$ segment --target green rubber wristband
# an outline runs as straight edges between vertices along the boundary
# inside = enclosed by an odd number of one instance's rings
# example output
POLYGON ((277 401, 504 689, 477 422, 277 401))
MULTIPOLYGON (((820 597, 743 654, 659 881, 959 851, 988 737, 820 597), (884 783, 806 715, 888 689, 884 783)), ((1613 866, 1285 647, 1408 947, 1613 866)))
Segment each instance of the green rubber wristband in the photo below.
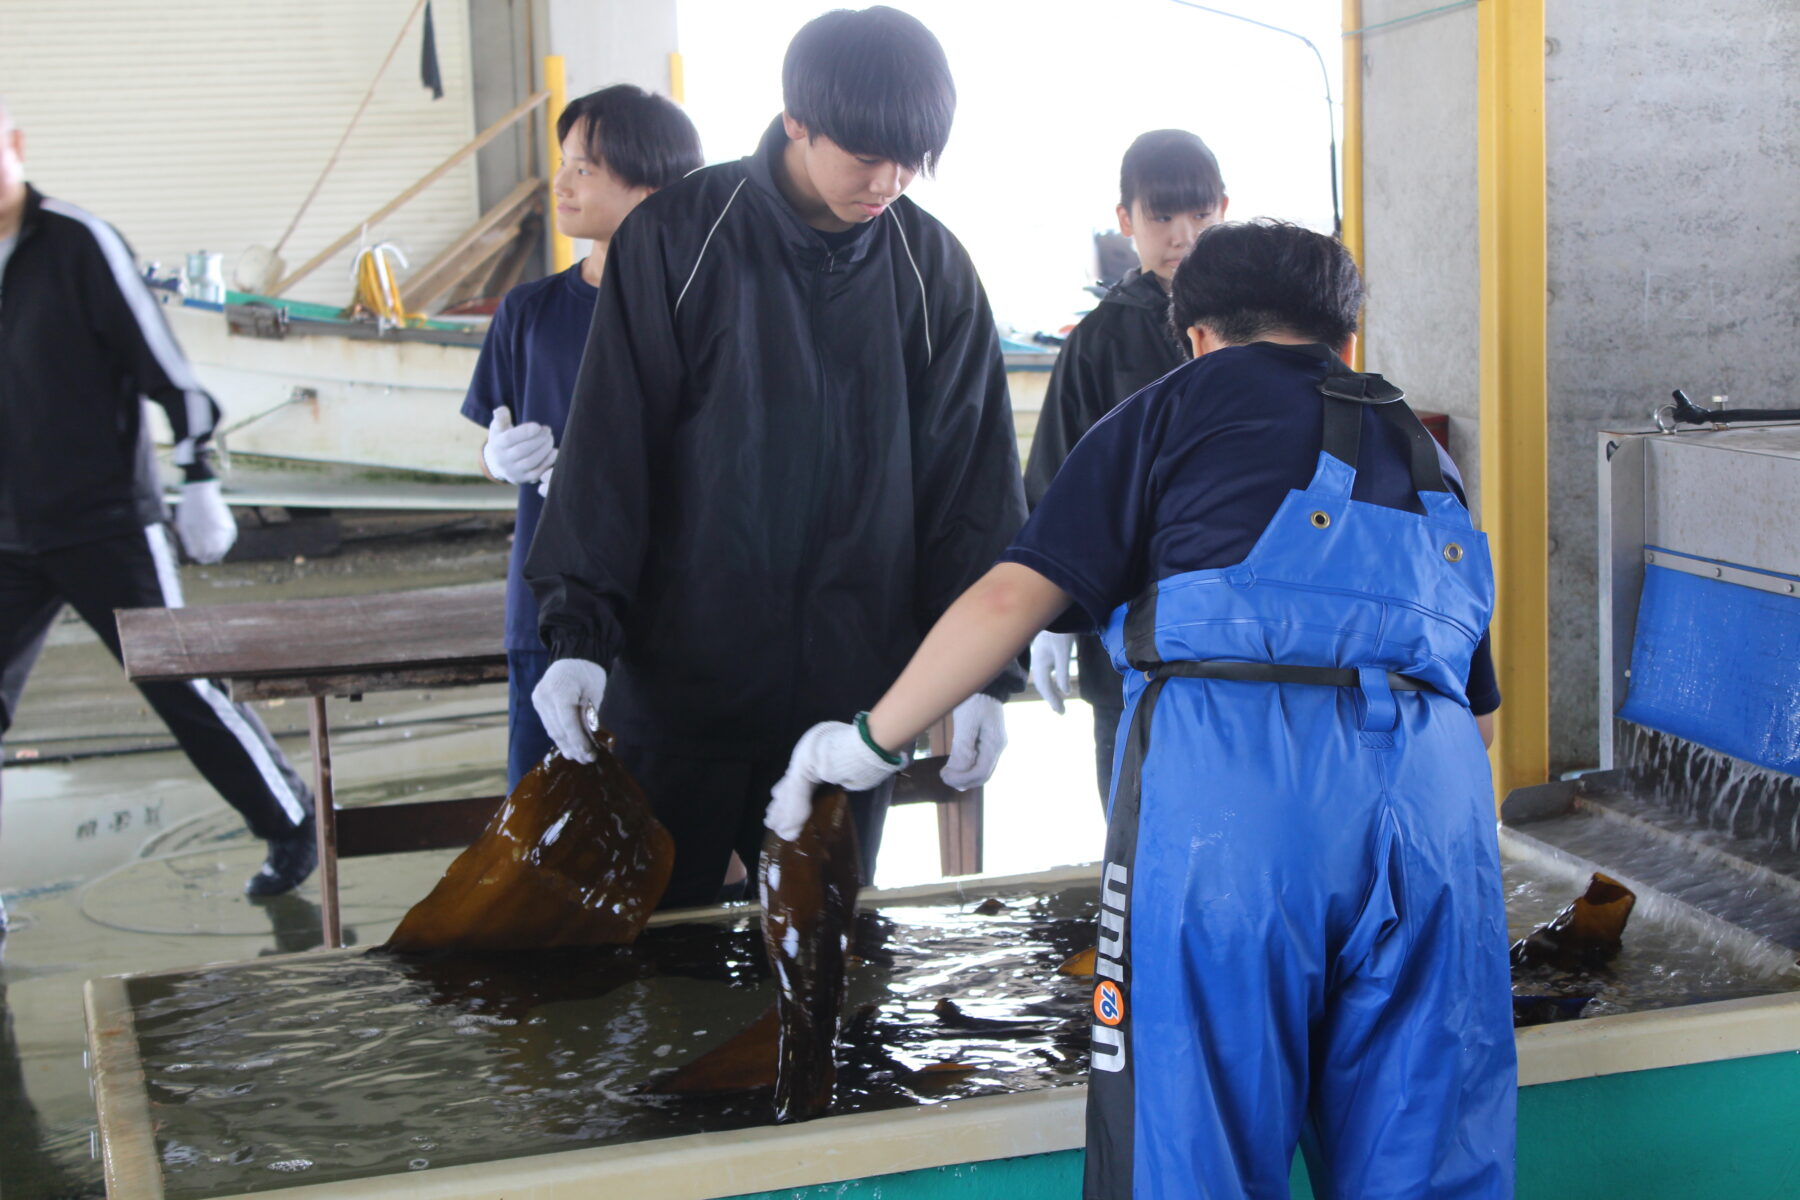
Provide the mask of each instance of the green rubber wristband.
POLYGON ((905 761, 901 755, 889 752, 875 742, 868 728, 869 712, 863 711, 855 714, 854 725, 865 745, 884 762, 892 766, 903 766, 905 761))

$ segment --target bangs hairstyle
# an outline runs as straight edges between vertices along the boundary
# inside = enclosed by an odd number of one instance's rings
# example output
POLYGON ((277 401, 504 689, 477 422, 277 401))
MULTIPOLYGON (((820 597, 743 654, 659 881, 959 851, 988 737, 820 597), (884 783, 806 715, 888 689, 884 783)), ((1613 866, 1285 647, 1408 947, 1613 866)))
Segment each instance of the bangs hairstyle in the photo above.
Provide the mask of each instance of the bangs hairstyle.
POLYGON ((824 135, 848 153, 891 161, 930 176, 948 141, 956 104, 955 88, 942 47, 928 29, 914 17, 883 5, 859 11, 843 9, 828 12, 807 23, 794 37, 784 59, 782 77, 785 111, 813 136, 824 135))
POLYGON ((689 117, 672 101, 626 83, 595 91, 570 102, 558 118, 556 128, 559 145, 580 124, 588 158, 603 165, 629 187, 662 188, 703 165, 699 136, 689 117))
POLYGON ((1226 193, 1217 159, 1200 137, 1183 130, 1167 129, 1146 132, 1133 141, 1122 161, 1120 183, 1121 205, 1130 211, 1134 202, 1141 199, 1148 214, 1158 215, 1215 210, 1226 193))
POLYGON ((1204 325, 1229 344, 1246 344, 1273 333, 1292 333, 1337 349, 1356 331, 1364 296, 1362 280, 1351 255, 1338 240, 1287 222, 1261 218, 1250 222, 1220 224, 1204 231, 1176 270, 1171 285, 1171 321, 1179 341, 1186 345, 1188 328, 1204 325))

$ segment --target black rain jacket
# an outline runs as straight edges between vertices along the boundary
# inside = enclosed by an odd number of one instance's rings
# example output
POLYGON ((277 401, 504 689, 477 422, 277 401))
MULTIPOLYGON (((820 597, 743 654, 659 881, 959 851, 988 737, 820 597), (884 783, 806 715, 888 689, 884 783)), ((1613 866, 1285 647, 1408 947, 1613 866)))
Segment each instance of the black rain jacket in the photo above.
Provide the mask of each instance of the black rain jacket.
POLYGON ((107 222, 29 188, 18 241, 0 279, 0 550, 41 552, 139 531, 165 518, 159 478, 143 416, 142 398, 149 397, 167 412, 175 440, 175 460, 190 482, 214 477, 204 450, 219 417, 219 408, 194 377, 122 237, 107 222))
MULTIPOLYGON (((1025 519, 1022 485, 1002 358, 989 305, 967 253, 942 225, 904 197, 834 249, 780 195, 773 172, 786 139, 777 121, 751 158, 703 169, 647 198, 622 224, 611 244, 553 484, 524 572, 539 602, 540 633, 555 658, 589 658, 610 670, 601 722, 628 743, 718 756, 777 757, 811 724, 868 708, 890 684, 948 604, 992 565, 1025 519)), ((988 689, 1004 696, 1024 683, 1015 666, 988 689)))
MULTIPOLYGON (((1076 443, 1099 420, 1125 399, 1189 360, 1169 326, 1169 298, 1157 277, 1133 268, 1075 328, 1058 355, 1035 432, 1025 475, 1025 486, 1030 506, 1035 508, 1076 443)), ((1082 693, 1084 698, 1108 710, 1122 708, 1122 682, 1096 635, 1078 637, 1078 660, 1082 667, 1082 693)))
POLYGON ((1058 354, 1034 436, 1025 476, 1027 500, 1034 509, 1077 441, 1104 415, 1133 394, 1189 360, 1169 327, 1169 298, 1156 276, 1133 269, 1077 325, 1058 354))

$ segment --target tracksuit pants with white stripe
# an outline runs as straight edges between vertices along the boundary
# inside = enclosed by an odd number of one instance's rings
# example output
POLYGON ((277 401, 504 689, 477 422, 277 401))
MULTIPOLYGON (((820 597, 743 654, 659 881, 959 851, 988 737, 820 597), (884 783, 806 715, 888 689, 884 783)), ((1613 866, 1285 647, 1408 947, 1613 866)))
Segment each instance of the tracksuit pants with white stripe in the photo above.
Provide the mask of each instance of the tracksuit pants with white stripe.
MULTIPOLYGON (((28 672, 64 602, 72 605, 118 660, 121 654, 114 609, 137 607, 179 607, 182 603, 173 552, 165 528, 158 524, 139 532, 39 553, 0 550, 0 739, 12 724, 28 672)), ((139 684, 139 689, 203 777, 242 815, 255 835, 267 840, 291 832, 313 808, 311 794, 251 708, 231 702, 218 682, 198 679, 192 682, 139 684)))

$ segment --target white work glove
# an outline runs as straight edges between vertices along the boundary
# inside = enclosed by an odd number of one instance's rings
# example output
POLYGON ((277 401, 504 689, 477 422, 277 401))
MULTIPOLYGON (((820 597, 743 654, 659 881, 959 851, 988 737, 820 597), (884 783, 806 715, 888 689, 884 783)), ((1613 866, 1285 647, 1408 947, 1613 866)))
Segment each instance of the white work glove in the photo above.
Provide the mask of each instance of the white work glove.
POLYGON ((812 727, 802 736, 792 752, 788 769, 771 790, 772 801, 765 812, 765 825, 786 841, 797 837, 811 813, 814 790, 818 784, 835 784, 850 792, 872 790, 903 766, 885 761, 868 746, 854 725, 840 722, 823 722, 812 727))
POLYGON ((554 467, 545 470, 537 485, 537 491, 540 497, 547 498, 554 467))
POLYGON ((1071 654, 1076 638, 1074 634, 1043 631, 1035 636, 1030 647, 1030 680, 1035 690, 1056 715, 1064 713, 1066 700, 1071 694, 1070 670, 1071 654))
POLYGON ((608 674, 599 664, 581 659, 566 658, 552 662, 532 693, 531 700, 545 730, 565 758, 579 763, 592 763, 596 757, 595 743, 589 733, 586 717, 590 709, 597 711, 603 698, 608 674))
POLYGON ((502 481, 519 485, 536 483, 555 461, 557 452, 552 432, 547 426, 534 422, 514 426, 510 407, 502 405, 496 408, 489 427, 489 436, 481 452, 489 474, 502 481))
POLYGON ((190 558, 199 563, 214 563, 220 561, 234 545, 238 535, 236 522, 222 497, 220 480, 210 479, 185 483, 174 516, 174 527, 182 545, 190 558))
POLYGON ((991 777, 1007 741, 1002 713, 1003 704, 993 697, 978 693, 959 704, 952 712, 952 743, 948 760, 940 775, 944 783, 957 790, 964 791, 983 786, 991 777))

